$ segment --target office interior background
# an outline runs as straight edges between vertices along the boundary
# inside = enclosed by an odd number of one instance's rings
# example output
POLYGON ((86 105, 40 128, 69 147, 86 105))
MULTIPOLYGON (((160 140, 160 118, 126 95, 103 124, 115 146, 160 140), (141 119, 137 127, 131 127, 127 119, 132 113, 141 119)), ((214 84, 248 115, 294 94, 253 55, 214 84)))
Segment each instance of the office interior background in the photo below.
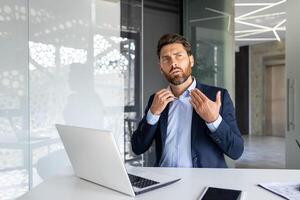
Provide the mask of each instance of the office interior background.
POLYGON ((223 0, 84 0, 75 2, 70 0, 1 0, 0 5, 0 159, 0 199, 14 199, 64 169, 70 164, 54 125, 57 123, 108 130, 112 131, 124 160, 128 165, 141 166, 153 166, 155 145, 143 156, 137 156, 132 153, 130 146, 130 137, 142 115, 149 96, 156 91, 168 85, 160 73, 156 53, 156 44, 162 33, 181 33, 191 41, 196 63, 192 73, 200 82, 227 88, 235 104, 238 124, 245 140, 245 151, 242 157, 235 162, 228 159, 229 167, 246 168, 300 168, 299 127, 299 107, 296 102, 300 95, 297 89, 300 82, 299 61, 298 52, 300 48, 299 29, 297 23, 299 17, 293 0, 223 0))

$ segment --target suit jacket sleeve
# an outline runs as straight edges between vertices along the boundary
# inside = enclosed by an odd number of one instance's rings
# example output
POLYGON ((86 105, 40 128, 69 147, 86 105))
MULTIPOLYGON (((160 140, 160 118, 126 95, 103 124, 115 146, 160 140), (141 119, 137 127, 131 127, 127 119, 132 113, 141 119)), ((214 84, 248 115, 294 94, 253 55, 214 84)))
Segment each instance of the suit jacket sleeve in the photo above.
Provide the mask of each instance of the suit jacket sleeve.
POLYGON ((221 111, 220 113, 223 119, 221 123, 215 132, 211 133, 210 131, 209 133, 212 138, 215 142, 222 150, 226 155, 233 159, 237 159, 242 155, 244 148, 244 144, 242 136, 237 125, 234 108, 231 99, 227 90, 224 90, 221 111))
POLYGON ((131 138, 131 143, 133 152, 138 155, 143 153, 149 149, 153 142, 155 135, 156 131, 158 127, 159 122, 153 125, 148 124, 146 118, 147 113, 150 108, 151 105, 154 97, 154 95, 152 95, 149 100, 143 117, 141 121, 139 122, 138 127, 134 132, 131 138))

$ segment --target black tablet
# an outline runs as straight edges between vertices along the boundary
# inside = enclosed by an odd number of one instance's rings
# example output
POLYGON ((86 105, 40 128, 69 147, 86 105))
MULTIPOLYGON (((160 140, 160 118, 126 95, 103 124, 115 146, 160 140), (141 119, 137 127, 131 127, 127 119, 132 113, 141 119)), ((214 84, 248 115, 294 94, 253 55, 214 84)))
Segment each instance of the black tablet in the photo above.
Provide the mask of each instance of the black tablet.
POLYGON ((204 191, 202 195, 200 196, 199 200, 221 200, 219 199, 226 200, 240 200, 242 195, 242 191, 241 190, 225 189, 223 188, 207 187, 204 191))

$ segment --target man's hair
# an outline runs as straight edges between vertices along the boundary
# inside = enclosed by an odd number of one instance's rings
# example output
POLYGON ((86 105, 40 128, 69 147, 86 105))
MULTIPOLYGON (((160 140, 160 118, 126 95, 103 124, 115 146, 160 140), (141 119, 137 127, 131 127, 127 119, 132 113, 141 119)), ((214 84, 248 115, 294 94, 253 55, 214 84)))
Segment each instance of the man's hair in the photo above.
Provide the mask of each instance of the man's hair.
POLYGON ((186 51, 189 56, 192 55, 191 46, 191 45, 187 40, 187 39, 182 36, 178 34, 169 33, 162 36, 159 40, 157 46, 157 55, 159 59, 160 57, 160 52, 163 47, 169 44, 171 44, 178 43, 183 45, 186 51))

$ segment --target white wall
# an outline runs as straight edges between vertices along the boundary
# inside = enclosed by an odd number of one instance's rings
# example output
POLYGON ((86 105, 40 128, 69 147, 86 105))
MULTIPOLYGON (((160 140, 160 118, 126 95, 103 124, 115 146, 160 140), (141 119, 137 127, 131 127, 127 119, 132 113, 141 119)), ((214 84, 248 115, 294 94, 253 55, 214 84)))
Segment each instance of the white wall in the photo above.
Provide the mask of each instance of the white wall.
POLYGON ((12 199, 24 193, 31 187, 40 183, 46 178, 60 171, 68 164, 68 160, 54 125, 58 123, 111 130, 114 134, 121 151, 123 148, 124 72, 126 64, 126 59, 120 55, 120 1, 89 0, 83 1, 61 0, 35 0, 19 1, 5 0, 0 2, 0 57, 0 157, 0 199, 12 199))
POLYGON ((144 40, 143 44, 144 46, 143 50, 144 62, 144 72, 143 76, 144 84, 144 98, 143 105, 144 103, 143 110, 148 102, 150 95, 163 88, 167 87, 168 83, 163 75, 160 71, 159 62, 156 52, 157 43, 160 38, 163 34, 170 33, 179 33, 180 29, 179 18, 179 14, 175 13, 161 11, 148 8, 144 8, 144 40))

